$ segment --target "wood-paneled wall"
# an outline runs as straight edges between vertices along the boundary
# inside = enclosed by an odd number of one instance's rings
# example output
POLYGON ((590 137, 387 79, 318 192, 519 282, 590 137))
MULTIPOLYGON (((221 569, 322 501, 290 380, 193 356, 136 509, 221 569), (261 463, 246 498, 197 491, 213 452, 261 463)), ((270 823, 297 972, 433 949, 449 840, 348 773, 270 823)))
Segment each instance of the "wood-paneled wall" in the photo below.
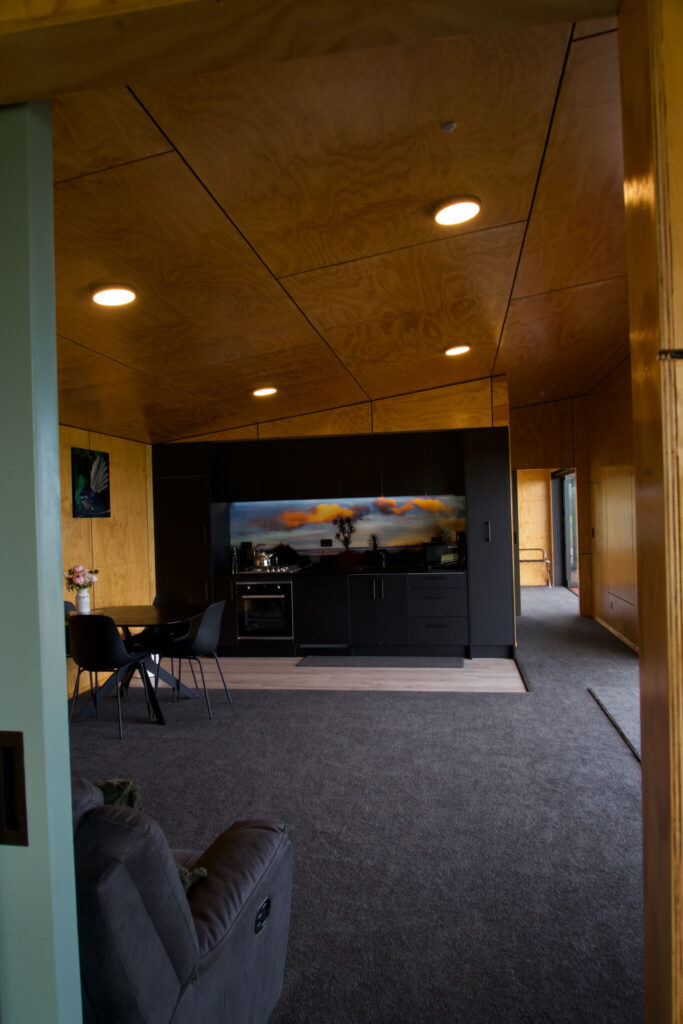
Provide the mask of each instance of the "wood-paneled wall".
POLYGON ((591 514, 592 596, 594 617, 634 647, 638 645, 635 542, 635 501, 630 363, 626 363, 586 399, 589 430, 588 460, 591 498, 591 514))
POLYGON ((520 559, 520 582, 522 586, 546 586, 548 579, 546 565, 542 562, 523 561, 523 560, 544 558, 543 551, 552 562, 552 518, 550 469, 539 470, 521 470, 517 472, 517 485, 520 559))
MULTIPOLYGON (((576 467, 579 541, 580 614, 594 617, 631 646, 638 646, 635 541, 635 514, 630 361, 625 361, 587 396, 510 410, 511 466, 519 470, 576 467)), ((520 514, 520 547, 522 523, 520 514)))
MULTIPOLYGON (((76 563, 100 570, 98 582, 90 589, 92 607, 116 604, 150 604, 154 598, 155 584, 151 446, 69 427, 60 426, 61 511, 62 515, 62 557, 64 570, 76 563), (111 518, 73 519, 71 489, 71 447, 95 449, 109 453, 111 518)), ((74 593, 64 587, 64 599, 76 602, 74 593)), ((68 675, 70 688, 75 674, 70 666, 68 675)))
MULTIPOLYGON (((92 607, 115 604, 152 603, 155 588, 151 453, 151 446, 63 426, 60 430, 60 460, 62 516, 62 545, 64 569, 79 563, 100 570, 99 581, 91 589, 92 607), (71 447, 88 448, 109 453, 111 516, 106 518, 76 519, 72 516, 71 481, 71 447)), ((65 600, 74 598, 65 588, 65 600)))

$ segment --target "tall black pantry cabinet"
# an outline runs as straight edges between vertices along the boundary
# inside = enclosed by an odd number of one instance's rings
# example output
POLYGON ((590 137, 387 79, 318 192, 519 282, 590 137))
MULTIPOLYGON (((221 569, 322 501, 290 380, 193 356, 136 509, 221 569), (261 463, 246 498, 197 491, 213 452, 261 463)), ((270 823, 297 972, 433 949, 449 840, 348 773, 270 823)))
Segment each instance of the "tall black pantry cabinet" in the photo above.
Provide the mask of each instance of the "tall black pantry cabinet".
POLYGON ((511 655, 515 639, 514 616, 514 574, 513 567, 509 440, 507 427, 464 430, 465 477, 466 481, 467 559, 470 619, 470 648, 472 657, 511 655))

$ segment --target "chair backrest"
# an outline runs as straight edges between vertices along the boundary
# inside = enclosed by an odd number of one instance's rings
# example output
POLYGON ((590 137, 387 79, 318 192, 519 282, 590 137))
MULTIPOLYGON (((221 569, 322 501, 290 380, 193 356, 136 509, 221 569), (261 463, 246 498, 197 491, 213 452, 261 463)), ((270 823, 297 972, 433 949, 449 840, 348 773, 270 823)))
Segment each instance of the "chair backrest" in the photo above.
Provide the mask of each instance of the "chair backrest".
POLYGON ((226 602, 223 600, 209 605, 203 614, 201 620, 191 644, 193 654, 198 655, 209 654, 215 652, 219 641, 221 624, 226 602))
POLYGON ((131 662, 132 656, 127 650, 119 634, 113 619, 105 615, 91 614, 87 615, 70 615, 68 622, 70 653, 73 659, 80 667, 92 671, 112 671, 131 662))
MULTIPOLYGON (((64 602, 64 613, 65 618, 69 612, 75 612, 76 608, 72 601, 66 600, 64 602)), ((65 641, 66 655, 71 657, 68 626, 68 622, 65 625, 65 641)))
POLYGON ((169 846, 157 823, 140 811, 120 806, 92 806, 81 813, 74 810, 75 830, 74 842, 81 971, 85 1021, 119 1021, 134 1022, 171 1021, 180 993, 196 973, 199 954, 197 933, 169 846))
POLYGON ((179 607, 186 606, 191 604, 190 596, 189 592, 179 592, 168 591, 155 594, 153 605, 157 607, 179 607))

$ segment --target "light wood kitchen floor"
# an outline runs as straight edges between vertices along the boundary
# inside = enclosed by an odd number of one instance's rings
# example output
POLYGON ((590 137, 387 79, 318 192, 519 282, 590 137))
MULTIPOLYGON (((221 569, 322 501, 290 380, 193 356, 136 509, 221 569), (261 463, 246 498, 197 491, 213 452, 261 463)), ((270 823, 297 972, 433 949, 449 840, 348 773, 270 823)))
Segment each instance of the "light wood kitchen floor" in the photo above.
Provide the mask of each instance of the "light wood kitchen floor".
MULTIPOLYGON (((250 657, 246 658, 233 657, 219 659, 228 687, 234 689, 321 690, 367 690, 433 692, 527 693, 515 662, 510 659, 466 659, 463 668, 421 668, 299 667, 302 659, 298 657, 266 658, 250 657)), ((213 659, 202 659, 208 688, 222 687, 213 659)), ((191 686, 191 674, 185 663, 183 667, 183 682, 191 686)))

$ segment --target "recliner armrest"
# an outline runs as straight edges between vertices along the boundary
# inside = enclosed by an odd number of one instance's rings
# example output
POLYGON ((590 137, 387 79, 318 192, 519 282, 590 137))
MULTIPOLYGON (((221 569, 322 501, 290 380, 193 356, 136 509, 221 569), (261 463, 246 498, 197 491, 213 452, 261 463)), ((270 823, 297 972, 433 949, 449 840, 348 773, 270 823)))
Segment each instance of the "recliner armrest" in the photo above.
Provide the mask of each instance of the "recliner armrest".
MULTIPOLYGON (((277 861, 286 861, 288 883, 285 892, 276 894, 286 906, 288 920, 291 895, 291 848, 285 825, 264 821, 234 822, 193 864, 207 868, 207 876, 194 885, 187 895, 198 938, 200 958, 215 948, 244 913, 254 909, 254 900, 260 905, 260 896, 273 898, 272 892, 260 892, 274 876, 274 866, 277 861)), ((256 913, 253 922, 249 922, 252 932, 256 913)))

